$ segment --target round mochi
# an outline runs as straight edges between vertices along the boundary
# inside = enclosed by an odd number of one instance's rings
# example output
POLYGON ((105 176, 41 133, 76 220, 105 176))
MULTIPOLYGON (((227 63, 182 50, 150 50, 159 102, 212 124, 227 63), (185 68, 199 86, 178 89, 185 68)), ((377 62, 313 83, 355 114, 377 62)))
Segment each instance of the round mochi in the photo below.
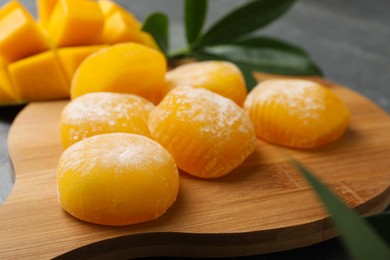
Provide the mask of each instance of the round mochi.
POLYGON ((329 89, 313 81, 293 79, 271 79, 261 83, 250 92, 245 102, 244 107, 247 111, 254 125, 257 136, 272 143, 295 148, 313 148, 321 146, 339 139, 345 132, 349 123, 350 115, 349 110, 341 99, 336 96, 336 94, 329 89))
POLYGON ((213 92, 221 95, 232 100, 241 107, 243 104, 247 94, 246 83, 243 75, 238 67, 232 63, 223 61, 204 61, 202 62, 197 62, 181 65, 167 72, 167 91, 168 91, 180 86, 191 86, 197 88, 205 88, 213 92))
POLYGON ((183 170, 192 175, 203 178, 214 178, 222 176, 228 173, 238 166, 255 150, 256 144, 256 139, 253 126, 244 110, 229 99, 225 98, 206 89, 189 87, 178 87, 171 91, 150 114, 149 121, 149 126, 152 137, 168 150, 173 156, 178 166, 183 170))
POLYGON ((76 71, 71 84, 71 97, 75 98, 84 94, 92 92, 110 92, 134 94, 143 97, 156 104, 161 98, 161 94, 162 88, 165 84, 165 76, 167 69, 167 63, 163 54, 158 51, 146 46, 136 43, 126 43, 116 44, 102 49, 88 56, 80 65, 76 71))
POLYGON ((178 170, 173 158, 163 147, 156 142, 146 137, 134 134, 112 133, 92 137, 77 143, 65 150, 60 158, 57 170, 58 190, 59 201, 63 209, 78 219, 97 224, 116 226, 134 224, 155 219, 163 214, 175 202, 179 188, 179 179, 178 170))
POLYGON ((149 112, 155 107, 152 103, 140 97, 135 95, 104 92, 96 92, 83 95, 73 100, 63 109, 60 121, 60 128, 63 148, 66 148, 75 143, 89 137, 100 134, 118 132, 139 134, 150 137, 150 134, 147 123, 149 112))

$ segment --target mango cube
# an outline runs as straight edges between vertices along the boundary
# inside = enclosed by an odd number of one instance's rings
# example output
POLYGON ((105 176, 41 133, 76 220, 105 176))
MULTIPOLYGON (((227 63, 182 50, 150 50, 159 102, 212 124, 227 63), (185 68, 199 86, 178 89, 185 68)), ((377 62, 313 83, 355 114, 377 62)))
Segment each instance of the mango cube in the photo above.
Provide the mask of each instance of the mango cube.
POLYGON ((0 55, 8 62, 13 62, 31 55, 33 55, 49 49, 49 43, 35 22, 33 18, 21 4, 17 1, 11 1, 0 9, 0 55))
POLYGON ((102 35, 102 42, 109 44, 112 44, 126 42, 134 42, 143 43, 143 38, 140 30, 141 26, 140 24, 133 15, 111 1, 107 0, 99 0, 98 3, 100 7, 105 18, 104 28, 102 35))
POLYGON ((89 46, 71 47, 61 48, 57 50, 57 54, 67 77, 70 82, 75 72, 83 60, 89 56, 91 54, 107 46, 105 45, 92 45, 94 46, 89 46))
POLYGON ((143 40, 142 43, 147 46, 159 51, 160 51, 160 49, 158 45, 154 39, 152 35, 146 32, 141 31, 141 36, 143 40))
POLYGON ((104 17, 96 1, 86 0, 60 0, 55 7, 51 15, 48 27, 48 32, 55 45, 59 47, 71 46, 90 45, 97 44, 100 40, 104 22, 104 17))
POLYGON ((5 104, 14 103, 19 101, 20 99, 14 89, 8 73, 6 64, 4 60, 0 58, 0 103, 5 104))
POLYGON ((39 23, 44 27, 46 27, 50 19, 51 14, 55 7, 58 1, 59 0, 37 0, 37 10, 39 23))
POLYGON ((20 94, 21 99, 27 101, 41 101, 55 99, 65 98, 69 96, 69 89, 70 83, 65 75, 58 59, 54 52, 55 51, 49 51, 9 64, 8 69, 13 83, 16 89, 20 94))

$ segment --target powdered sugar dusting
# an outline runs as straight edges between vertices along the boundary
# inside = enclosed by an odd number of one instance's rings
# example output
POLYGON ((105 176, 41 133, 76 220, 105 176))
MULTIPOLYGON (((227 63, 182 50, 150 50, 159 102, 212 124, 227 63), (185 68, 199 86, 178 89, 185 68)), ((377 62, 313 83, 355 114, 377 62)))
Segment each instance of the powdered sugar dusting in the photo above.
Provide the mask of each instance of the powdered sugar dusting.
POLYGON ((96 170, 104 172, 105 171, 112 172, 116 174, 124 174, 130 170, 135 171, 143 170, 151 164, 162 166, 168 164, 174 164, 171 155, 156 142, 148 138, 139 135, 119 133, 107 134, 91 137, 75 144, 67 149, 60 158, 59 167, 61 175, 69 170, 77 172, 82 176, 89 174, 96 170))
POLYGON ((263 82, 249 94, 244 106, 247 110, 255 103, 262 105, 271 102, 286 109, 291 116, 296 116, 302 119, 304 124, 308 124, 307 120, 317 119, 320 117, 320 113, 326 109, 326 105, 324 99, 326 95, 322 86, 314 82, 305 80, 268 80, 263 82))

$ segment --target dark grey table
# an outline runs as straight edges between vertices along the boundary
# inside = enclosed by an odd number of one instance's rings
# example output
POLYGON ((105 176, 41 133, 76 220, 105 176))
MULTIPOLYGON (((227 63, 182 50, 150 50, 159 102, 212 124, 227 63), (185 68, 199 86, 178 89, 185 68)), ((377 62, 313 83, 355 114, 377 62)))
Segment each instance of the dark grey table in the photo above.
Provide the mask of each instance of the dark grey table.
MULTIPOLYGON (((284 17, 266 28, 261 33, 289 41, 304 47, 324 71, 326 78, 351 88, 366 96, 378 104, 386 111, 390 113, 390 1, 386 0, 300 0, 284 17)), ((118 2, 133 12, 139 20, 143 21, 148 14, 155 11, 162 11, 170 15, 171 26, 171 39, 172 47, 179 47, 184 46, 182 15, 182 0, 157 1, 153 0, 118 0, 118 2)), ((12 188, 13 173, 8 159, 6 142, 9 128, 14 118, 23 107, 0 107, 0 203, 6 199, 12 188)), ((259 259, 348 259, 348 255, 344 251, 338 239, 333 239, 316 245, 284 252, 251 257, 259 259)), ((236 6, 247 1, 219 0, 209 1, 210 8, 208 18, 208 24, 236 6)), ((29 0, 20 0, 34 15, 36 12, 35 1, 29 0)), ((5 4, 6 0, 0 0, 0 5, 5 4)))

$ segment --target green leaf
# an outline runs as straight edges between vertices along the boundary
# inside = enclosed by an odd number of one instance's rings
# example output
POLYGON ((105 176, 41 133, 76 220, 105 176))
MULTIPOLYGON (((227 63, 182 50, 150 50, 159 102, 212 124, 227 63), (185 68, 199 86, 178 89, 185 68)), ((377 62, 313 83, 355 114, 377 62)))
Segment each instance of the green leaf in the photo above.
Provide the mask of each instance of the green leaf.
POLYGON ((252 69, 244 64, 236 64, 240 69, 244 76, 245 81, 248 92, 254 88, 258 83, 256 79, 254 78, 253 73, 254 73, 252 69))
POLYGON ((267 25, 282 15, 291 7, 295 0, 255 0, 257 1, 252 1, 247 4, 236 9, 213 25, 205 34, 199 45, 212 45, 229 42, 242 36, 255 31, 267 25))
POLYGON ((184 9, 185 19, 186 37, 187 43, 190 45, 194 43, 197 39, 203 28, 205 21, 207 12, 208 2, 207 0, 186 0, 185 2, 184 9))
POLYGON ((331 215, 333 221, 337 229, 341 235, 342 241, 353 258, 358 260, 373 259, 390 259, 390 247, 375 231, 364 219, 360 218, 358 214, 346 205, 311 173, 308 169, 298 162, 294 161, 296 167, 306 179, 316 192, 331 215))
POLYGON ((149 33, 153 36, 155 40, 162 52, 166 55, 168 51, 169 47, 168 33, 169 29, 169 21, 167 15, 163 13, 157 12, 148 16, 143 25, 142 30, 149 33))
POLYGON ((254 71, 288 75, 322 75, 321 71, 304 52, 290 45, 269 45, 269 41, 264 42, 264 45, 260 44, 262 43, 261 38, 255 38, 241 42, 237 42, 233 44, 208 47, 204 48, 202 52, 221 59, 228 60, 238 64, 242 64, 250 68, 254 71), (258 43, 255 45, 251 44, 253 43, 258 43))

